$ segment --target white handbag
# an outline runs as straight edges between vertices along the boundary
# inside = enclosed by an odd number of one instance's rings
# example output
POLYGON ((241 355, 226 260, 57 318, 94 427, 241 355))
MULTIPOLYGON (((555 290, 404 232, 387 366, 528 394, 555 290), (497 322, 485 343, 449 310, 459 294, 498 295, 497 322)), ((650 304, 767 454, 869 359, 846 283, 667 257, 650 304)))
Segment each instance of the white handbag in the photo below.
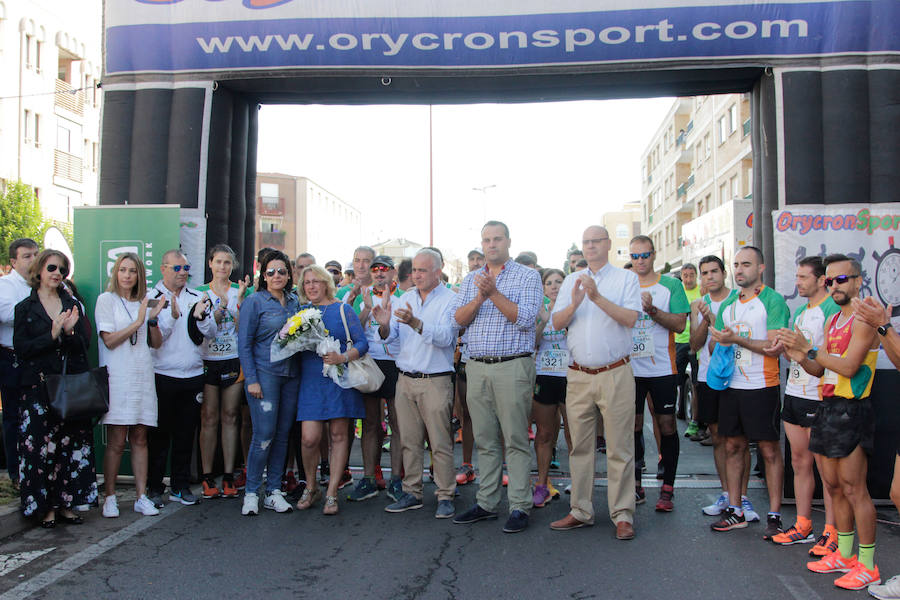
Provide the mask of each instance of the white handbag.
MULTIPOLYGON (((351 378, 359 380, 364 382, 353 387, 363 393, 372 393, 380 389, 385 379, 386 378, 373 358, 368 353, 355 360, 349 361, 346 365, 347 369, 351 372, 351 378)), ((340 312, 346 336, 346 347, 348 352, 353 348, 353 344, 346 318, 344 308, 345 304, 341 304, 340 308, 340 312)))

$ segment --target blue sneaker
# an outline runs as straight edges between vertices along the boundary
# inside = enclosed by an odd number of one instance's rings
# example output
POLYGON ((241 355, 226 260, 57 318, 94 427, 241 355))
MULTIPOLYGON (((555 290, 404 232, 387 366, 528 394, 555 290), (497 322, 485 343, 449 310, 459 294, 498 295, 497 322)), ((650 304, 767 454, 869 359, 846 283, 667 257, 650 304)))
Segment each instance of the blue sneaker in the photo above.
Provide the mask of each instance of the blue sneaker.
POLYGON ((485 510, 476 503, 473 508, 458 516, 453 519, 453 524, 469 524, 484 520, 496 520, 498 517, 497 513, 485 510))
POLYGON ((723 492, 713 504, 703 507, 702 512, 709 516, 718 516, 728 508, 729 502, 729 498, 727 492, 723 492))
POLYGON ((746 496, 742 496, 741 507, 745 518, 747 523, 754 522, 759 522, 760 518, 759 514, 755 511, 753 506, 750 500, 746 496))
POLYGON ((388 485, 387 492, 388 497, 395 501, 399 501, 403 494, 402 487, 402 479, 398 477, 392 477, 388 485))
POLYGON ((517 510, 513 510, 510 514, 503 528, 503 532, 510 533, 515 533, 520 532, 527 528, 528 525, 529 515, 523 511, 517 510))
POLYGON ((450 500, 440 500, 438 503, 437 509, 435 514, 435 518, 441 519, 452 518, 455 514, 455 508, 453 502, 450 500))
POLYGON ((176 501, 188 506, 197 504, 198 498, 187 488, 177 491, 171 491, 169 495, 169 501, 176 501))
POLYGON ((420 509, 423 505, 422 500, 408 493, 404 493, 398 501, 385 507, 385 512, 396 513, 404 512, 408 510, 420 509))
POLYGON ((378 495, 378 490, 376 482, 371 478, 365 476, 359 480, 356 486, 347 496, 347 500, 350 501, 360 502, 378 495))

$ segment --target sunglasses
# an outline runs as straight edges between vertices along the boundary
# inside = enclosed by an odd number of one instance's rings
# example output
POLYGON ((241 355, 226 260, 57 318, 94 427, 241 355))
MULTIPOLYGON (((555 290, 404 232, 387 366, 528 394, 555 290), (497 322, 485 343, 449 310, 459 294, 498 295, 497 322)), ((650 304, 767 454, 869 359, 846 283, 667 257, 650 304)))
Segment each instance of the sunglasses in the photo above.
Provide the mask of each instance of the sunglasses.
POLYGON ((284 276, 288 273, 287 269, 282 267, 283 268, 271 268, 266 270, 265 273, 268 277, 273 277, 276 273, 280 275, 284 276))
POLYGON ((63 277, 67 277, 69 273, 69 268, 65 266, 60 266, 52 263, 46 265, 47 272, 52 273, 59 269, 60 273, 63 277))
POLYGON ((647 259, 651 257, 654 251, 645 251, 647 252, 635 253, 630 254, 632 260, 647 259))
POLYGON ((841 275, 831 278, 826 278, 825 283, 826 287, 832 287, 835 283, 839 284, 843 284, 847 282, 851 279, 859 277, 859 275, 841 275))
POLYGON ((186 272, 190 272, 191 266, 189 265, 166 265, 176 273, 179 273, 182 269, 186 272))
POLYGON ((391 268, 385 265, 375 265, 370 268, 371 271, 384 272, 391 270, 391 268))

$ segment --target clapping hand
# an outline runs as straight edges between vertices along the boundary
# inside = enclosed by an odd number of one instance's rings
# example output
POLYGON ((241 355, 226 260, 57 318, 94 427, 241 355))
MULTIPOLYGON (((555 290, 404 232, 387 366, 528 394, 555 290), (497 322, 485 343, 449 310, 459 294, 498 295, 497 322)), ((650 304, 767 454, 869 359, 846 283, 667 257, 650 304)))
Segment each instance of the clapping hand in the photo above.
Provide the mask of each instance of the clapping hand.
MULTIPOLYGON (((171 315, 174 320, 177 320, 181 315, 176 296, 172 295, 170 302, 170 307, 171 315)), ((160 298, 160 302, 164 302, 164 298, 160 298)))
POLYGON ((593 299, 599 295, 599 291, 597 287, 596 282, 592 276, 588 272, 583 272, 576 281, 576 285, 580 281, 586 295, 589 299, 593 299))
POLYGON ((390 313, 391 296, 387 289, 383 294, 380 302, 371 307, 373 316, 378 324, 387 327, 390 323, 391 311, 390 313))
POLYGON ((66 320, 70 316, 71 309, 68 311, 63 311, 52 320, 51 331, 51 336, 55 339, 57 339, 62 331, 66 320))
POLYGON ((712 311, 709 304, 703 301, 699 301, 697 307, 698 312, 709 324, 712 327, 715 323, 715 316, 712 311))
POLYGON ((584 299, 586 295, 585 284, 582 276, 575 279, 572 291, 572 304, 576 309, 584 299))
POLYGON ((486 270, 484 270, 475 275, 474 280, 475 285, 478 289, 480 295, 487 299, 497 293, 496 282, 495 277, 486 270))
MULTIPOLYGON (((150 319, 156 319, 165 306, 165 299, 161 298, 155 305, 155 306, 150 309, 149 316, 150 319)), ((142 302, 142 306, 146 309, 147 298, 142 302)), ((140 318, 140 322, 143 323, 144 319, 140 318)))
POLYGON ((709 332, 713 340, 718 344, 729 345, 734 344, 738 336, 730 327, 724 327, 721 331, 711 326, 709 332))
POLYGON ((243 299, 247 291, 251 284, 251 279, 250 275, 246 275, 243 279, 239 281, 238 294, 239 303, 243 299))
POLYGON ((792 360, 799 363, 806 357, 808 351, 811 347, 810 343, 802 333, 797 330, 793 330, 786 328, 780 328, 776 334, 776 343, 782 346, 786 355, 792 360))
POLYGON ((80 312, 74 307, 66 312, 66 316, 62 323, 63 331, 67 334, 71 335, 73 333, 75 325, 76 325, 80 317, 80 312))
POLYGON ((653 307, 653 299, 652 295, 648 292, 641 292, 642 308, 643 312, 649 314, 653 307))
POLYGON ((889 304, 886 308, 874 296, 870 296, 863 299, 857 298, 853 298, 851 302, 855 312, 854 314, 859 316, 865 323, 873 328, 877 328, 891 322, 893 307, 889 304))
POLYGON ((399 322, 408 325, 414 329, 418 329, 421 325, 421 321, 413 315, 413 311, 409 304, 407 303, 405 308, 397 309, 394 314, 399 322))

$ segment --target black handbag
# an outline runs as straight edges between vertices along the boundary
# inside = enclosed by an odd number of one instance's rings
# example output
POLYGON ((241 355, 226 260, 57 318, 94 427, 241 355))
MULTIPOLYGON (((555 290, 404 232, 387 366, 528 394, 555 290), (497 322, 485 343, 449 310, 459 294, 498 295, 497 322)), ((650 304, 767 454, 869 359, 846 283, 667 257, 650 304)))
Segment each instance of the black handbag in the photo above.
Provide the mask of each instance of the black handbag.
POLYGON ((63 357, 62 370, 61 374, 40 375, 45 385, 49 401, 50 410, 62 420, 96 418, 108 413, 109 407, 108 372, 105 366, 89 370, 83 373, 71 374, 67 372, 68 352, 63 357))

